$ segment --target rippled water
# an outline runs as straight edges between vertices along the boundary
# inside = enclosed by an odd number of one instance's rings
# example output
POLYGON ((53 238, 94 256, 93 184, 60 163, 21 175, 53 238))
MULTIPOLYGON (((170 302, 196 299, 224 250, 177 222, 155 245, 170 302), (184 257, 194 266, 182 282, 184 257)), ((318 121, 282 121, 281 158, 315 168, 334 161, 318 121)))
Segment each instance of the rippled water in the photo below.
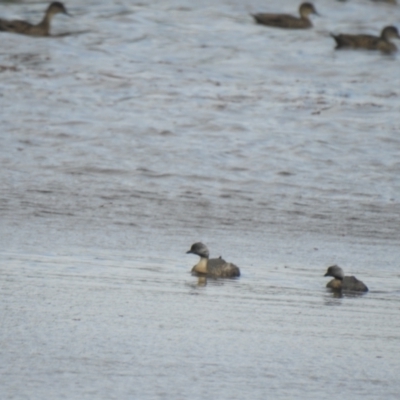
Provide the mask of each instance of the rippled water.
MULTIPOLYGON (((73 18, 56 15, 51 29, 55 37, 41 39, 1 33, 0 52, 0 103, 1 117, 0 156, 1 314, 0 388, 4 398, 199 399, 378 398, 397 399, 400 391, 399 330, 400 118, 399 57, 365 52, 336 51, 328 32, 379 33, 383 26, 399 23, 400 7, 366 1, 315 1, 322 18, 313 18, 315 28, 305 31, 283 31, 255 25, 248 13, 279 10, 295 13, 299 2, 227 1, 79 2, 75 0, 65 3, 73 18), (206 243, 215 257, 221 255, 241 266, 242 277, 237 280, 199 282, 188 273, 197 259, 184 253, 198 239, 206 243), (367 295, 336 297, 325 289, 324 269, 335 262, 362 280, 371 288, 367 295)), ((0 3, 0 16, 39 21, 46 3, 0 3)))

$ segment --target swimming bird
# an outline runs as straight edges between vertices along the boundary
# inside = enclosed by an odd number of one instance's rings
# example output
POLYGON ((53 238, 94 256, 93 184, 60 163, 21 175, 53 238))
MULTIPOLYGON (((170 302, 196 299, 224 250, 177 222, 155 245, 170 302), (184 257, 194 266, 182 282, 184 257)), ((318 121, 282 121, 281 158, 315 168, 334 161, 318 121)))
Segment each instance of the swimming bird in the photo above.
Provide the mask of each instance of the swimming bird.
POLYGON ((192 245, 190 250, 186 252, 200 256, 200 260, 192 269, 192 274, 200 276, 207 276, 215 278, 231 278, 240 276, 240 269, 236 265, 226 262, 222 257, 214 259, 209 259, 209 251, 206 245, 200 242, 197 242, 192 245))
POLYGON ((34 25, 26 21, 18 20, 8 20, 0 19, 0 31, 3 31, 28 35, 35 36, 48 36, 50 29, 50 23, 54 15, 59 13, 63 13, 69 15, 63 3, 59 2, 52 2, 48 7, 44 16, 44 17, 40 23, 36 25, 34 25))
POLYGON ((275 14, 267 13, 251 14, 257 23, 273 27, 285 28, 290 29, 304 29, 312 27, 312 23, 308 16, 311 14, 318 14, 313 4, 306 2, 307 3, 302 3, 299 7, 300 18, 291 15, 285 14, 275 14))
POLYGON ((330 276, 335 278, 327 283, 326 287, 338 291, 342 290, 347 291, 368 292, 368 287, 354 276, 344 276, 343 270, 337 265, 333 265, 328 268, 324 276, 330 276))
POLYGON ((355 35, 347 34, 343 34, 335 35, 331 33, 331 35, 337 43, 336 49, 345 48, 359 49, 374 50, 379 50, 385 53, 391 53, 397 51, 397 47, 392 43, 390 41, 391 38, 400 38, 398 30, 395 26, 387 26, 382 29, 380 37, 376 36, 363 34, 355 35))

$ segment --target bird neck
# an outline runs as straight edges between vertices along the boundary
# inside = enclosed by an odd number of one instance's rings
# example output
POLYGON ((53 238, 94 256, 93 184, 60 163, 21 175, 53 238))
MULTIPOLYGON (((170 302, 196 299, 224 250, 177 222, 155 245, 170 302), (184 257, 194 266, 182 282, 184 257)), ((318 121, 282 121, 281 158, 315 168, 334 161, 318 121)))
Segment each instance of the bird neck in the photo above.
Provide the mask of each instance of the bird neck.
POLYGON ((192 271, 203 274, 207 274, 207 270, 208 258, 202 257, 200 257, 200 259, 198 263, 193 267, 192 271))
POLYGON ((47 12, 46 13, 43 19, 38 25, 38 27, 40 27, 46 31, 48 33, 50 29, 50 22, 54 14, 47 12))

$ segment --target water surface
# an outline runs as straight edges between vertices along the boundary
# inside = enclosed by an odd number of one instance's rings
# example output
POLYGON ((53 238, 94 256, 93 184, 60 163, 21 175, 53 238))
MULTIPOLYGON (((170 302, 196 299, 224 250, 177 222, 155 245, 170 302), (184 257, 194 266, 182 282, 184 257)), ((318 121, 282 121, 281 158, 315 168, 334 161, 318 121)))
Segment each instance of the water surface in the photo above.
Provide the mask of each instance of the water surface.
MULTIPOLYGON (((399 398, 399 306, 400 142, 400 102, 398 56, 386 56, 373 52, 335 52, 330 32, 378 34, 383 26, 399 23, 399 7, 359 0, 348 2, 319 1, 316 6, 323 17, 313 18, 314 28, 306 31, 283 31, 255 25, 248 13, 264 11, 296 12, 298 2, 225 1, 85 2, 70 1, 66 5, 73 17, 56 16, 51 27, 54 37, 41 39, 3 33, 0 45, 0 108, 1 112, 0 159, 1 311, 3 318, 0 386, 5 398, 190 399, 338 398, 399 398), (240 266, 243 275, 237 280, 199 282, 189 272, 197 257, 184 254, 194 241, 205 241, 214 257, 221 255, 240 266), (371 290, 367 295, 337 297, 325 289, 324 271, 334 262, 364 281, 371 290)), ((46 4, 28 3, 0 3, 0 16, 39 21, 46 4)))

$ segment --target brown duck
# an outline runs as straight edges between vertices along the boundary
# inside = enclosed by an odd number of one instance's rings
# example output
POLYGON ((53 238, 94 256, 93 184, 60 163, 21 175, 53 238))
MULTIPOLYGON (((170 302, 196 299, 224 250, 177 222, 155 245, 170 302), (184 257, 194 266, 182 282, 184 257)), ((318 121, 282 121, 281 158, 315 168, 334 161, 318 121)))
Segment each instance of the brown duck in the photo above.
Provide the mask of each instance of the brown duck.
POLYGON ((308 16, 311 14, 315 14, 318 15, 317 11, 312 3, 302 3, 299 8, 300 17, 301 18, 286 14, 273 14, 269 13, 251 14, 257 23, 273 27, 285 28, 290 29, 306 29, 312 27, 312 23, 308 16))
POLYGON ((367 35, 363 34, 357 35, 343 34, 335 35, 331 33, 331 35, 337 43, 336 49, 345 48, 359 49, 374 50, 379 50, 385 53, 391 53, 397 51, 397 47, 392 43, 390 41, 391 38, 400 38, 399 33, 396 27, 392 26, 386 26, 382 31, 380 36, 367 35))
POLYGON ((8 20, 0 19, 0 31, 3 31, 28 35, 37 36, 48 36, 50 29, 50 22, 54 15, 61 13, 68 15, 67 11, 64 5, 60 2, 52 2, 48 7, 45 14, 43 20, 39 24, 35 25, 25 21, 19 20, 8 20))
POLYGON ((190 250, 186 252, 200 256, 200 260, 192 269, 192 274, 199 276, 205 276, 215 278, 232 278, 240 276, 240 270, 237 266, 232 263, 227 262, 220 257, 215 259, 209 259, 209 251, 206 245, 200 242, 197 242, 192 245, 190 250))
POLYGON ((361 281, 354 276, 345 276, 343 270, 337 265, 333 265, 328 268, 324 276, 331 276, 335 279, 333 279, 327 283, 326 287, 331 289, 335 291, 345 291, 368 292, 368 287, 361 281))

